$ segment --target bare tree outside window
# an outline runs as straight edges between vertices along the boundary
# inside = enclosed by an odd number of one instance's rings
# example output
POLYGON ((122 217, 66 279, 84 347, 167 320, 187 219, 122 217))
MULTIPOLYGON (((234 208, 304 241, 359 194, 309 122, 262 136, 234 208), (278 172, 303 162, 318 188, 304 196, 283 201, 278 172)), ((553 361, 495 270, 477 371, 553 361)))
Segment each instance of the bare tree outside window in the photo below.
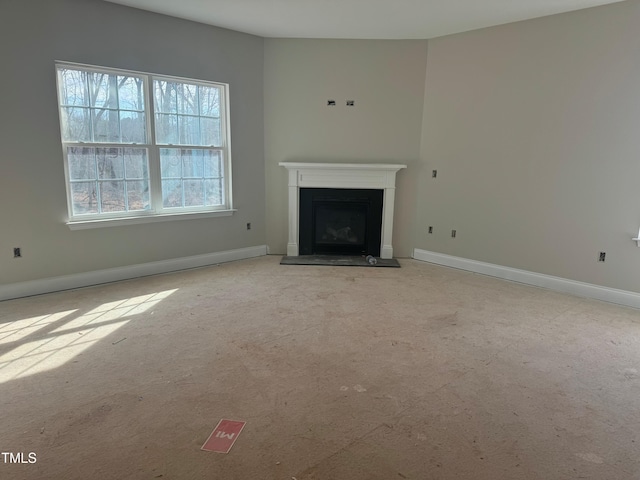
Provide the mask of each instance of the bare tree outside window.
POLYGON ((164 209, 227 208, 230 200, 226 192, 226 180, 228 141, 224 105, 225 85, 202 82, 192 82, 131 72, 113 71, 96 67, 86 68, 60 64, 57 69, 62 142, 64 147, 70 203, 70 217, 139 212, 158 212, 164 209), (152 163, 158 165, 160 190, 156 206, 151 189, 152 163))
MULTIPOLYGON (((101 144, 146 144, 146 124, 144 102, 144 79, 137 77, 64 68, 58 70, 63 141, 70 142, 101 144)), ((150 209, 149 198, 148 169, 146 149, 137 148, 97 148, 68 146, 67 155, 73 214, 120 212, 150 209)))
POLYGON ((222 152, 218 150, 198 149, 192 147, 220 147, 222 143, 222 135, 220 119, 220 89, 216 87, 160 80, 154 80, 154 103, 156 119, 156 140, 158 144, 189 146, 193 148, 160 148, 160 156, 163 200, 163 206, 167 208, 222 205, 224 194, 222 152))

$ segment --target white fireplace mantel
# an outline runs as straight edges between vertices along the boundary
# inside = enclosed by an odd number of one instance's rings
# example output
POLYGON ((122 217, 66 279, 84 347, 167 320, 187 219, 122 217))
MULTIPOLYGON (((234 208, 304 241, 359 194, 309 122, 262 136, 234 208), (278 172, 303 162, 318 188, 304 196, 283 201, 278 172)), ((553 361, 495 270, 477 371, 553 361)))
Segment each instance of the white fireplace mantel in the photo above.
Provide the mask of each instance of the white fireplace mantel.
POLYGON ((406 165, 394 164, 359 164, 337 163, 285 162, 278 163, 289 171, 288 185, 289 195, 288 235, 287 256, 299 256, 299 188, 308 188, 380 189, 384 190, 380 257, 387 259, 393 258, 392 238, 395 192, 396 176, 397 171, 406 167, 406 165))

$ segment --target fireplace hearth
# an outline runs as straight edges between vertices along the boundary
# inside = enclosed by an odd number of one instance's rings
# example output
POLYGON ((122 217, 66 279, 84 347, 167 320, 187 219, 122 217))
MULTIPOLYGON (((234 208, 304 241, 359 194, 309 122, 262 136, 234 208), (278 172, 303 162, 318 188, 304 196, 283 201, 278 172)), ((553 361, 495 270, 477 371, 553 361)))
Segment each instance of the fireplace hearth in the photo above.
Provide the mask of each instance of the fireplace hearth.
POLYGON ((329 254, 334 255, 367 255, 380 256, 383 196, 383 189, 341 189, 319 188, 300 188, 299 223, 299 255, 329 254))

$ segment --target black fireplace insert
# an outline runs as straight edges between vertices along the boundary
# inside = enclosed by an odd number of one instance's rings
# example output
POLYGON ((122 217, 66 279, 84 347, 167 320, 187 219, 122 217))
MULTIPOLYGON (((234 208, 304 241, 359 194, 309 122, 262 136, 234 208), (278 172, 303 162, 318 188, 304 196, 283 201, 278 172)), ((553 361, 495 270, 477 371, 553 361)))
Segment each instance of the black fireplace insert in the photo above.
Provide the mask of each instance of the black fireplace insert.
POLYGON ((383 190, 373 189, 341 189, 319 188, 301 188, 299 200, 299 255, 329 254, 334 255, 367 255, 380 256, 382 219, 383 190))

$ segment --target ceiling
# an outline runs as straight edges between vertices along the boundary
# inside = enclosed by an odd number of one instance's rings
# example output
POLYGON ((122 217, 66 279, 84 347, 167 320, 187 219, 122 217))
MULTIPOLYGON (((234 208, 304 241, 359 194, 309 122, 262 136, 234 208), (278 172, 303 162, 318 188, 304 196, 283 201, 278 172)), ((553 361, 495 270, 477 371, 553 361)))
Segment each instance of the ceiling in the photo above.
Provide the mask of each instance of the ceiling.
POLYGON ((266 37, 378 39, 425 39, 533 18, 617 2, 623 0, 106 0, 111 2, 266 37))

